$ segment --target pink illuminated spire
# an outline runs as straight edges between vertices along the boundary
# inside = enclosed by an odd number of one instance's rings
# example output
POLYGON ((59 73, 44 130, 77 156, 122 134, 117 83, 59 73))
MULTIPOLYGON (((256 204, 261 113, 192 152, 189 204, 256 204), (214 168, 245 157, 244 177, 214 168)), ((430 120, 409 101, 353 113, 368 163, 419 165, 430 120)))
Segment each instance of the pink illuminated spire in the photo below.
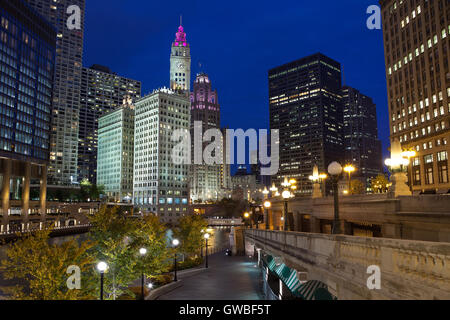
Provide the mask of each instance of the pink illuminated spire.
POLYGON ((180 16, 180 25, 178 29, 178 32, 176 33, 175 46, 179 46, 180 45, 185 46, 187 45, 186 36, 186 32, 185 34, 184 29, 182 26, 182 16, 180 16))

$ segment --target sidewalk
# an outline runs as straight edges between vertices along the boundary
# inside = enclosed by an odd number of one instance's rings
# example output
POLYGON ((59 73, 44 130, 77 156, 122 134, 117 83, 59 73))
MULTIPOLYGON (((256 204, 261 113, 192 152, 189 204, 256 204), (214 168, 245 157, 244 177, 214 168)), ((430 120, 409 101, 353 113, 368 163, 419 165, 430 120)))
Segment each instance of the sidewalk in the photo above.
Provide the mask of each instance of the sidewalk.
POLYGON ((231 257, 227 256, 222 252, 209 256, 209 268, 205 271, 189 275, 189 273, 179 274, 182 281, 182 286, 166 294, 159 297, 158 300, 258 300, 262 299, 262 295, 260 275, 260 270, 254 266, 257 264, 246 257, 231 257))

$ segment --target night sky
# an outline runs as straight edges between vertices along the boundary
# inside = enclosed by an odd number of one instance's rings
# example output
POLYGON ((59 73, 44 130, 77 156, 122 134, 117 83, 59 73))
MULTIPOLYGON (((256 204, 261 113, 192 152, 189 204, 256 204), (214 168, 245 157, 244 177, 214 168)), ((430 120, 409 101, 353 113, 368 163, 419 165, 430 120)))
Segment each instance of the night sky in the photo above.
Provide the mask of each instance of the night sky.
POLYGON ((383 153, 387 155, 389 127, 382 30, 367 30, 366 21, 369 15, 365 13, 368 6, 379 3, 373 0, 264 1, 218 1, 188 0, 184 1, 128 0, 87 0, 85 18, 84 66, 100 64, 110 67, 114 73, 141 81, 144 95, 161 86, 169 86, 169 66, 170 48, 179 24, 179 15, 183 14, 183 23, 191 49, 193 78, 199 71, 207 72, 214 86, 218 91, 221 108, 221 125, 233 128, 269 128, 268 85, 267 73, 269 69, 314 53, 320 52, 341 63, 344 70, 345 84, 356 88, 373 99, 377 105, 379 136, 383 143, 383 153))

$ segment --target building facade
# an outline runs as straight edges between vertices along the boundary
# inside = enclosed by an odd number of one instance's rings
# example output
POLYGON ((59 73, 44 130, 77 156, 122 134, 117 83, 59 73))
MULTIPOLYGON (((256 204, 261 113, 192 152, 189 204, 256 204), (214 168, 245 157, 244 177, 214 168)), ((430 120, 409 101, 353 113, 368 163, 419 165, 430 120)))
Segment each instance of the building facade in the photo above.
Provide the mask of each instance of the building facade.
POLYGON ((384 0, 380 2, 382 10, 387 85, 390 121, 391 140, 398 139, 401 143, 404 150, 414 149, 418 155, 411 160, 408 173, 414 192, 428 191, 447 192, 450 188, 448 172, 448 160, 450 132, 449 125, 450 97, 450 71, 449 67, 450 59, 450 3, 446 1, 429 1, 425 0, 403 1, 384 0))
POLYGON ((183 163, 177 165, 173 158, 173 150, 179 141, 172 141, 173 130, 181 130, 187 134, 190 128, 190 101, 188 93, 184 91, 175 92, 164 88, 155 91, 136 102, 135 135, 134 160, 134 181, 133 196, 134 206, 146 213, 153 213, 160 217, 163 222, 174 222, 189 212, 189 189, 188 184, 189 172, 189 165, 183 163))
POLYGON ((80 105, 80 91, 82 68, 85 0, 27 0, 30 6, 51 23, 57 29, 57 42, 54 85, 53 92, 53 104, 50 155, 50 163, 48 168, 49 184, 69 185, 77 181, 79 115, 80 105), (80 28, 71 30, 67 26, 67 21, 71 15, 66 12, 70 6, 77 6, 80 10, 80 28))
POLYGON ((23 1, 10 1, 0 0, 0 6, 1 24, 0 29, 0 154, 1 194, 2 204, 0 211, 2 221, 0 233, 8 233, 27 230, 36 224, 41 226, 45 222, 47 167, 49 160, 50 138, 50 124, 52 105, 52 96, 56 49, 56 30, 23 1), (32 179, 40 185, 39 201, 31 205, 30 192, 30 186, 32 179))
POLYGON ((279 130, 280 144, 279 148, 280 160, 280 167, 277 175, 272 177, 273 182, 280 185, 285 177, 297 179, 299 187, 296 194, 312 194, 312 185, 308 178, 312 174, 314 165, 317 164, 321 172, 325 171, 332 161, 344 161, 344 155, 342 131, 343 127, 343 113, 341 101, 341 67, 339 63, 323 55, 318 53, 269 70, 269 94, 270 128, 279 130))
POLYGON ((170 88, 173 90, 182 90, 190 92, 191 70, 191 64, 190 47, 187 41, 186 37, 186 33, 184 32, 184 28, 180 25, 176 34, 176 40, 172 43, 170 59, 170 88))
MULTIPOLYGON (((219 106, 217 91, 212 89, 211 82, 207 74, 202 73, 197 75, 193 87, 194 91, 190 94, 191 104, 191 138, 195 139, 194 130, 194 122, 201 123, 202 135, 209 129, 216 129, 220 130, 220 104, 219 106)), ((203 160, 203 151, 210 142, 203 142, 201 152, 202 165, 193 163, 190 167, 190 196, 192 201, 220 200, 221 192, 221 164, 207 165, 203 160)), ((193 146, 192 159, 194 159, 195 150, 193 146)), ((221 154, 223 154, 223 144, 222 142, 221 154)))
POLYGON ((98 131, 97 179, 96 184, 105 186, 105 192, 109 199, 121 202, 131 201, 133 190, 134 141, 134 129, 135 109, 131 97, 129 96, 124 99, 122 106, 115 110, 109 112, 99 118, 98 131))
POLYGON ((130 96, 134 102, 141 96, 141 83, 138 81, 119 76, 106 67, 98 65, 94 65, 89 68, 82 68, 80 112, 78 154, 78 183, 87 178, 92 184, 96 182, 97 159, 98 121, 99 117, 109 111, 114 110, 120 107, 125 96, 130 96))
POLYGON ((382 153, 381 142, 378 138, 378 132, 376 107, 371 98, 361 93, 356 89, 346 86, 342 90, 342 99, 344 126, 343 130, 345 153, 345 164, 351 164, 357 169, 353 176, 359 176, 365 183, 367 188, 370 186, 370 179, 383 172, 382 165, 382 153))

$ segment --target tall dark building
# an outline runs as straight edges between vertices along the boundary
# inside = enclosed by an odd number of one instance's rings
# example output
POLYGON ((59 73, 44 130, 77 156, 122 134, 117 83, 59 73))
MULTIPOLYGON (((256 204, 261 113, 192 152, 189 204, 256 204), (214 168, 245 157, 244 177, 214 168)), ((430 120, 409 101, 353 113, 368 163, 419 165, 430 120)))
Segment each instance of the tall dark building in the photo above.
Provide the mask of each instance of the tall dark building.
POLYGON ((80 183, 83 179, 87 179, 92 183, 96 183, 98 132, 98 119, 107 112, 115 109, 121 106, 125 96, 129 96, 134 102, 141 96, 141 82, 129 79, 119 76, 106 67, 94 64, 91 68, 82 68, 81 92, 79 133, 78 152, 78 180, 80 183))
POLYGON ((31 7, 50 22, 57 29, 57 42, 55 70, 55 77, 53 93, 53 104, 49 174, 49 184, 68 185, 77 181, 78 139, 80 99, 80 90, 82 66, 85 0, 27 0, 31 7), (67 13, 68 8, 75 6, 80 9, 80 29, 69 29, 67 23, 71 15, 67 13))
POLYGON ((269 70, 269 93, 270 129, 279 129, 280 137, 280 168, 278 174, 272 177, 275 183, 280 184, 285 177, 294 178, 298 181, 298 194, 312 194, 312 187, 308 178, 312 174, 314 165, 317 164, 321 172, 325 171, 332 161, 344 161, 344 153, 342 133, 343 123, 343 113, 341 101, 341 64, 323 55, 318 53, 269 70))
POLYGON ((359 176, 364 178, 368 184, 370 178, 376 176, 382 172, 382 159, 381 142, 378 138, 376 107, 371 98, 361 93, 356 89, 346 86, 342 90, 342 101, 343 107, 344 129, 345 163, 353 164, 357 170, 354 176, 359 176))
POLYGON ((37 224, 44 219, 45 211, 47 166, 49 159, 50 137, 50 125, 52 102, 52 96, 56 43, 56 31, 51 25, 21 0, 10 1, 0 0, 1 25, 0 30, 0 149, 1 191, 2 205, 0 209, 2 220, 0 233, 18 231, 23 230, 22 225, 27 229, 37 220, 37 224), (30 184, 32 179, 41 183, 40 200, 39 206, 30 207, 30 184), (10 200, 21 200, 21 206, 15 207, 10 206, 10 200), (22 216, 22 219, 9 219, 14 216, 22 216), (35 214, 35 218, 28 217, 35 214))
MULTIPOLYGON (((218 100, 218 95, 217 90, 213 89, 211 82, 207 74, 201 73, 196 76, 193 86, 193 91, 190 95, 191 103, 191 137, 194 138, 194 122, 201 122, 202 126, 202 135, 207 130, 213 128, 220 130, 220 106, 218 100)), ((199 200, 216 200, 220 197, 221 181, 221 165, 208 165, 204 163, 202 164, 194 164, 190 166, 190 194, 192 201, 199 200)), ((203 143, 202 153, 204 149, 209 143, 203 143)), ((192 156, 194 160, 194 151, 192 156)))
POLYGON ((450 124, 449 120, 450 106, 450 0, 414 0, 406 1, 380 0, 382 12, 387 86, 389 109, 391 141, 398 139, 404 150, 415 150, 417 155, 411 159, 409 167, 409 178, 412 182, 414 192, 429 191, 446 193, 450 188, 448 155, 450 151, 450 124))

